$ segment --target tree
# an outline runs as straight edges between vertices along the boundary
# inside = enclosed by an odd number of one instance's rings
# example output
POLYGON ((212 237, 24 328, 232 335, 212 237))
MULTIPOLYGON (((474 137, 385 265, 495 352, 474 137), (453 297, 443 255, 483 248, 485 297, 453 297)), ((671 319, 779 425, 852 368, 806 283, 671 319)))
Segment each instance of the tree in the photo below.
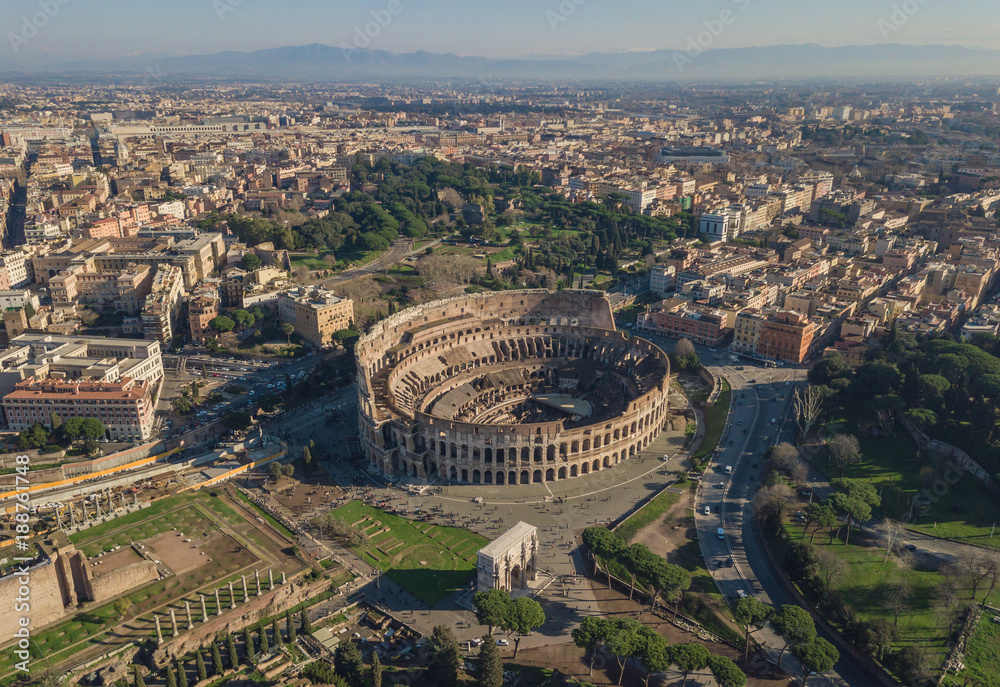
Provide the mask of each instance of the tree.
POLYGON ((451 629, 443 625, 438 625, 433 628, 428 648, 429 654, 427 672, 428 680, 437 687, 456 687, 460 668, 462 663, 458 641, 451 629))
POLYGON ((847 572, 848 566, 841 557, 829 550, 829 547, 816 547, 815 552, 818 563, 820 578, 823 582, 824 588, 829 589, 835 580, 847 572))
POLYGON ((241 260, 241 268, 247 272, 256 272, 262 265, 262 260, 256 255, 252 253, 245 253, 241 260))
POLYGON ((256 320, 250 312, 242 309, 233 310, 232 318, 239 327, 243 330, 245 330, 253 326, 256 320))
POLYGON ((279 482, 282 476, 282 465, 277 461, 272 461, 268 466, 269 475, 276 483, 279 482))
POLYGON ((236 670, 240 664, 234 639, 231 633, 226 635, 227 657, 230 669, 236 670))
POLYGON ((220 676, 224 673, 224 669, 220 652, 217 641, 213 641, 211 645, 211 650, 213 670, 214 675, 220 676))
POLYGON ((106 428, 97 418, 88 418, 83 421, 82 428, 82 436, 87 439, 96 440, 105 436, 106 428))
POLYGON ((516 658, 521 638, 531 634, 534 629, 544 624, 546 620, 544 613, 540 604, 532 598, 526 597, 518 597, 508 606, 507 611, 504 615, 501 627, 509 636, 516 633, 514 638, 515 646, 513 658, 516 658))
POLYGON ((232 331, 236 324, 230 317, 220 315, 212 319, 209 323, 209 327, 218 333, 223 333, 232 331))
POLYGON ((809 504, 804 511, 806 522, 803 531, 803 539, 810 523, 814 523, 816 526, 811 535, 810 544, 813 541, 816 533, 821 527, 832 528, 838 523, 836 512, 832 505, 826 502, 815 502, 809 504))
MULTIPOLYGON (((43 448, 48 440, 48 432, 40 423, 35 423, 30 428, 20 432, 18 440, 18 449, 22 450, 43 448)), ((65 428, 63 432, 65 437, 65 428)))
MULTIPOLYGON (((585 546, 594 558, 595 572, 596 573, 598 559, 603 558, 609 560, 616 558, 625 547, 625 543, 620 537, 604 527, 591 527, 584 530, 582 537, 585 546)), ((608 587, 611 587, 611 572, 609 566, 605 566, 608 579, 608 587)))
POLYGON ((178 687, 188 687, 188 679, 186 673, 185 667, 180 657, 176 659, 177 675, 177 681, 178 687))
POLYGON ((349 639, 337 645, 334 655, 334 668, 337 674, 344 678, 350 687, 362 687, 364 683, 363 676, 364 666, 361 652, 355 643, 349 639))
POLYGON ((286 622, 286 631, 288 642, 294 645, 297 638, 296 628, 290 610, 286 610, 285 618, 286 622))
POLYGON ((307 610, 304 606, 300 612, 300 627, 303 633, 307 635, 312 635, 313 629, 312 631, 311 622, 307 610))
POLYGON ((797 387, 794 393, 793 408, 798 426, 803 437, 807 436, 811 428, 822 413, 822 407, 824 395, 817 387, 810 385, 802 392, 797 387))
POLYGON ((861 461, 860 449, 858 441, 854 435, 846 434, 837 434, 827 441, 827 447, 831 463, 836 467, 840 469, 841 477, 843 477, 846 467, 861 461))
MULTIPOLYGON (((503 675, 504 671, 500 651, 493 639, 491 634, 486 634, 480 647, 475 678, 476 687, 503 687, 503 675)), ((374 683, 372 687, 377 687, 374 683)))
POLYGON ((773 469, 790 474, 794 466, 798 463, 799 453, 797 448, 790 443, 784 442, 773 446, 768 452, 768 459, 773 469))
POLYGON ((165 668, 166 672, 166 687, 177 687, 177 682, 176 677, 172 664, 168 663, 165 668))
POLYGON ((280 630, 277 617, 272 620, 272 635, 274 640, 277 647, 281 647, 284 643, 284 639, 280 630))
POLYGON ((137 666, 134 666, 134 687, 146 687, 145 681, 142 675, 139 671, 137 666))
POLYGON ((811 675, 824 673, 832 669, 839 659, 839 652, 829 641, 819 637, 815 637, 811 640, 792 646, 792 652, 801 663, 804 671, 803 687, 811 675))
POLYGON ((645 684, 648 685, 650 676, 653 672, 662 672, 670 668, 673 660, 673 653, 672 648, 664 637, 649 627, 643 627, 640 631, 640 645, 636 653, 646 668, 645 684))
POLYGON ((590 675, 592 675, 598 648, 605 642, 609 629, 609 621, 599 616, 585 616, 580 625, 571 632, 575 644, 586 651, 590 658, 590 675))
POLYGON ((84 422, 83 418, 77 417, 71 417, 62 424, 61 429, 63 436, 72 442, 77 440, 83 435, 83 426, 84 422))
POLYGON ((266 628, 263 624, 259 628, 259 636, 260 650, 261 654, 266 654, 270 652, 269 641, 267 635, 266 628))
POLYGON ((288 477, 293 477, 295 469, 293 464, 284 464, 281 468, 281 472, 283 476, 288 477))
POLYGON ((290 346, 290 338, 295 332, 295 327, 290 323, 286 322, 281 324, 281 331, 287 336, 287 342, 290 346))
POLYGON ((732 610, 733 616, 737 623, 745 629, 745 646, 744 659, 747 658, 749 646, 749 634, 751 630, 761 627, 768 617, 772 609, 755 598, 749 595, 738 600, 732 610))
POLYGON ((815 623, 809 613, 804 609, 798 606, 790 604, 786 604, 779 607, 777 611, 770 617, 771 628, 786 642, 779 656, 778 665, 780 665, 783 654, 787 648, 796 646, 810 641, 816 637, 815 623))
POLYGON ((253 663, 256 653, 253 639, 248 626, 243 629, 243 636, 245 647, 245 657, 248 663, 253 663))
POLYGON ((310 449, 308 446, 303 448, 303 452, 302 457, 304 470, 305 470, 307 474, 311 472, 313 468, 313 457, 310 449))
POLYGON ((510 595, 506 591, 495 589, 484 592, 477 592, 473 597, 473 603, 478 623, 489 628, 488 634, 492 635, 495 627, 501 626, 512 602, 510 595))
POLYGON ((172 403, 173 410, 180 415, 185 415, 191 412, 193 408, 192 404, 186 397, 177 397, 172 403))
POLYGON ((51 428, 53 432, 57 432, 62 424, 62 419, 57 413, 53 412, 50 415, 50 422, 51 428))
POLYGON ((683 674, 682 686, 686 684, 686 679, 690 673, 699 671, 705 669, 708 665, 711 655, 710 653, 703 645, 695 643, 684 643, 686 644, 675 645, 672 649, 672 662, 683 674))
POLYGON ((893 615, 893 624, 898 627, 898 618, 901 612, 905 609, 912 594, 912 586, 904 577, 897 581, 883 586, 883 594, 882 603, 883 607, 893 615))
POLYGON ((114 602, 113 607, 118 617, 122 619, 133 605, 131 601, 128 597, 121 597, 114 602))
POLYGON ((202 652, 200 647, 195 652, 196 670, 199 681, 207 679, 207 671, 202 652))
POLYGON ((607 650, 615 656, 619 666, 620 672, 617 684, 621 685, 623 679, 625 663, 629 657, 635 655, 640 644, 640 631, 642 627, 638 621, 632 618, 617 618, 609 620, 608 630, 606 634, 605 643, 607 650))
POLYGON ((881 505, 881 500, 873 485, 862 480, 839 478, 831 481, 831 486, 836 490, 831 499, 833 507, 845 516, 845 523, 848 529, 845 544, 849 541, 850 530, 855 522, 861 523, 871 518, 872 508, 881 505))
POLYGON ((763 522, 767 523, 773 527, 778 527, 785 511, 791 503, 794 495, 791 488, 783 482, 777 484, 761 487, 754 498, 754 505, 758 518, 763 522))
POLYGON ((905 533, 905 528, 902 523, 887 518, 879 523, 876 530, 886 552, 883 562, 887 561, 890 554, 894 552, 899 545, 905 533))
POLYGON ((677 368, 682 371, 697 371, 701 366, 700 360, 692 342, 686 338, 680 338, 677 343, 672 354, 672 359, 677 368))
MULTIPOLYGON (((377 652, 372 652, 371 663, 371 687, 382 687, 382 680, 383 668, 377 652)), ((501 670, 501 678, 502 676, 502 668, 501 670)))
POLYGON ((746 683, 746 675, 730 658, 723 656, 713 656, 709 657, 708 667, 718 683, 719 687, 744 687, 746 683))

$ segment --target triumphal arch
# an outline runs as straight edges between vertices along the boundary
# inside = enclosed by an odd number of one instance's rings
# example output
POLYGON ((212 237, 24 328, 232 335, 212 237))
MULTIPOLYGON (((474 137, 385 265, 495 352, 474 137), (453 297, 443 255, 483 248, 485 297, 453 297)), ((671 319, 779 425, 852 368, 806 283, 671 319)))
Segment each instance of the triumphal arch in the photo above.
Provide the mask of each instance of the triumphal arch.
POLYGON ((520 522, 478 552, 477 571, 479 591, 488 591, 498 589, 510 592, 527 588, 528 583, 535 580, 537 573, 536 561, 538 547, 537 528, 525 522, 520 522))

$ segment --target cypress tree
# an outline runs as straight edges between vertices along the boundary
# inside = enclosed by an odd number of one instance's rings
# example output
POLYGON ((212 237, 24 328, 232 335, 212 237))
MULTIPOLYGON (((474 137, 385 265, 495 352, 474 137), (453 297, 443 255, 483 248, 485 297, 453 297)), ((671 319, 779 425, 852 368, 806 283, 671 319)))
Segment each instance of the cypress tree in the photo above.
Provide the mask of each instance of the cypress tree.
POLYGON ((174 671, 172 665, 168 663, 166 667, 166 687, 177 687, 176 677, 174 671))
POLYGON ((250 632, 249 627, 244 627, 243 634, 245 645, 245 655, 248 663, 252 663, 254 658, 255 653, 253 639, 250 632))
POLYGON ((213 642, 211 646, 212 657, 213 671, 216 676, 219 676, 223 674, 224 670, 221 654, 217 642, 213 642))
POLYGON ((500 651, 490 635, 485 635, 483 639, 483 643, 480 647, 478 664, 476 672, 476 687, 503 687, 503 666, 500 651))
POLYGON ((290 610, 286 610, 286 629, 288 642, 294 644, 297 638, 295 625, 290 610))
POLYGON ((146 684, 142 675, 138 670, 138 667, 134 667, 134 687, 146 687, 146 684))
POLYGON ((196 665, 196 670, 198 675, 199 681, 207 679, 207 671, 200 647, 195 653, 196 665))
POLYGON ((265 654, 269 653, 270 649, 269 642, 267 636, 266 627, 262 624, 259 629, 260 639, 260 650, 261 654, 265 654))
POLYGON ((178 687, 188 687, 188 681, 185 668, 182 661, 179 657, 176 661, 177 665, 177 669, 178 673, 177 680, 178 687))
POLYGON ((382 687, 382 674, 383 670, 382 665, 377 653, 373 651, 371 662, 371 679, 372 687, 382 687))
POLYGON ((272 622, 272 633, 275 643, 277 647, 281 647, 284 643, 281 631, 280 631, 277 618, 274 618, 272 622))
POLYGON ((302 608, 300 612, 301 628, 304 633, 311 636, 312 632, 311 623, 306 608, 302 608))
POLYGON ((227 658, 229 662, 229 667, 234 670, 238 669, 240 664, 234 639, 232 634, 227 634, 226 638, 227 648, 227 658))

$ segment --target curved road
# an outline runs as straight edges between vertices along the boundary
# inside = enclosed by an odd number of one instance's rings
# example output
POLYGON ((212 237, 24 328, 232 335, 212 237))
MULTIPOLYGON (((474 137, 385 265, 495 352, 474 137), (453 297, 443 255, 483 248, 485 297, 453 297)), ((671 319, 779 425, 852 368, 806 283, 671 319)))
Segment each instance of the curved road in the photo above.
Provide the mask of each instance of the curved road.
POLYGON ((391 248, 373 261, 365 265, 346 270, 328 278, 316 282, 316 284, 327 288, 332 288, 358 278, 376 274, 389 269, 412 253, 413 253, 413 240, 398 240, 392 244, 391 248))
MULTIPOLYGON (((765 550, 753 513, 752 500, 763 476, 763 456, 770 445, 793 439, 794 431, 791 409, 794 389, 805 380, 805 370, 782 367, 768 369, 752 365, 732 362, 723 354, 700 351, 706 364, 713 373, 725 376, 733 390, 731 411, 717 452, 700 486, 696 502, 696 522, 704 557, 720 591, 728 598, 735 600, 742 593, 755 596, 768 605, 798 604, 787 591, 765 550), (724 530, 722 539, 717 533, 720 527, 724 530)), ((844 651, 834 670, 822 676, 827 684, 854 686, 870 684, 865 671, 844 651)), ((774 652, 780 651, 784 641, 766 627, 754 633, 760 643, 774 652)), ((802 675, 797 661, 787 651, 781 665, 790 675, 802 675)), ((835 644, 840 643, 818 627, 819 634, 835 644)))

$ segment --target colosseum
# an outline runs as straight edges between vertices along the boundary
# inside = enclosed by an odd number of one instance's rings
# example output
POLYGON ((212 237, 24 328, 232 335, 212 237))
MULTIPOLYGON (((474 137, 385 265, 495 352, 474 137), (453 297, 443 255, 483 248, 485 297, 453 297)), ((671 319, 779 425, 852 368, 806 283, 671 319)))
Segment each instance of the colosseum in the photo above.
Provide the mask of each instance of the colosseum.
POLYGON ((563 480, 609 468, 636 455, 654 440, 668 419, 669 358, 651 343, 616 330, 609 300, 599 292, 530 290, 475 294, 429 303, 397 313, 373 327, 357 344, 359 430, 372 469, 392 479, 406 478, 428 482, 439 479, 471 484, 527 484, 563 480))

